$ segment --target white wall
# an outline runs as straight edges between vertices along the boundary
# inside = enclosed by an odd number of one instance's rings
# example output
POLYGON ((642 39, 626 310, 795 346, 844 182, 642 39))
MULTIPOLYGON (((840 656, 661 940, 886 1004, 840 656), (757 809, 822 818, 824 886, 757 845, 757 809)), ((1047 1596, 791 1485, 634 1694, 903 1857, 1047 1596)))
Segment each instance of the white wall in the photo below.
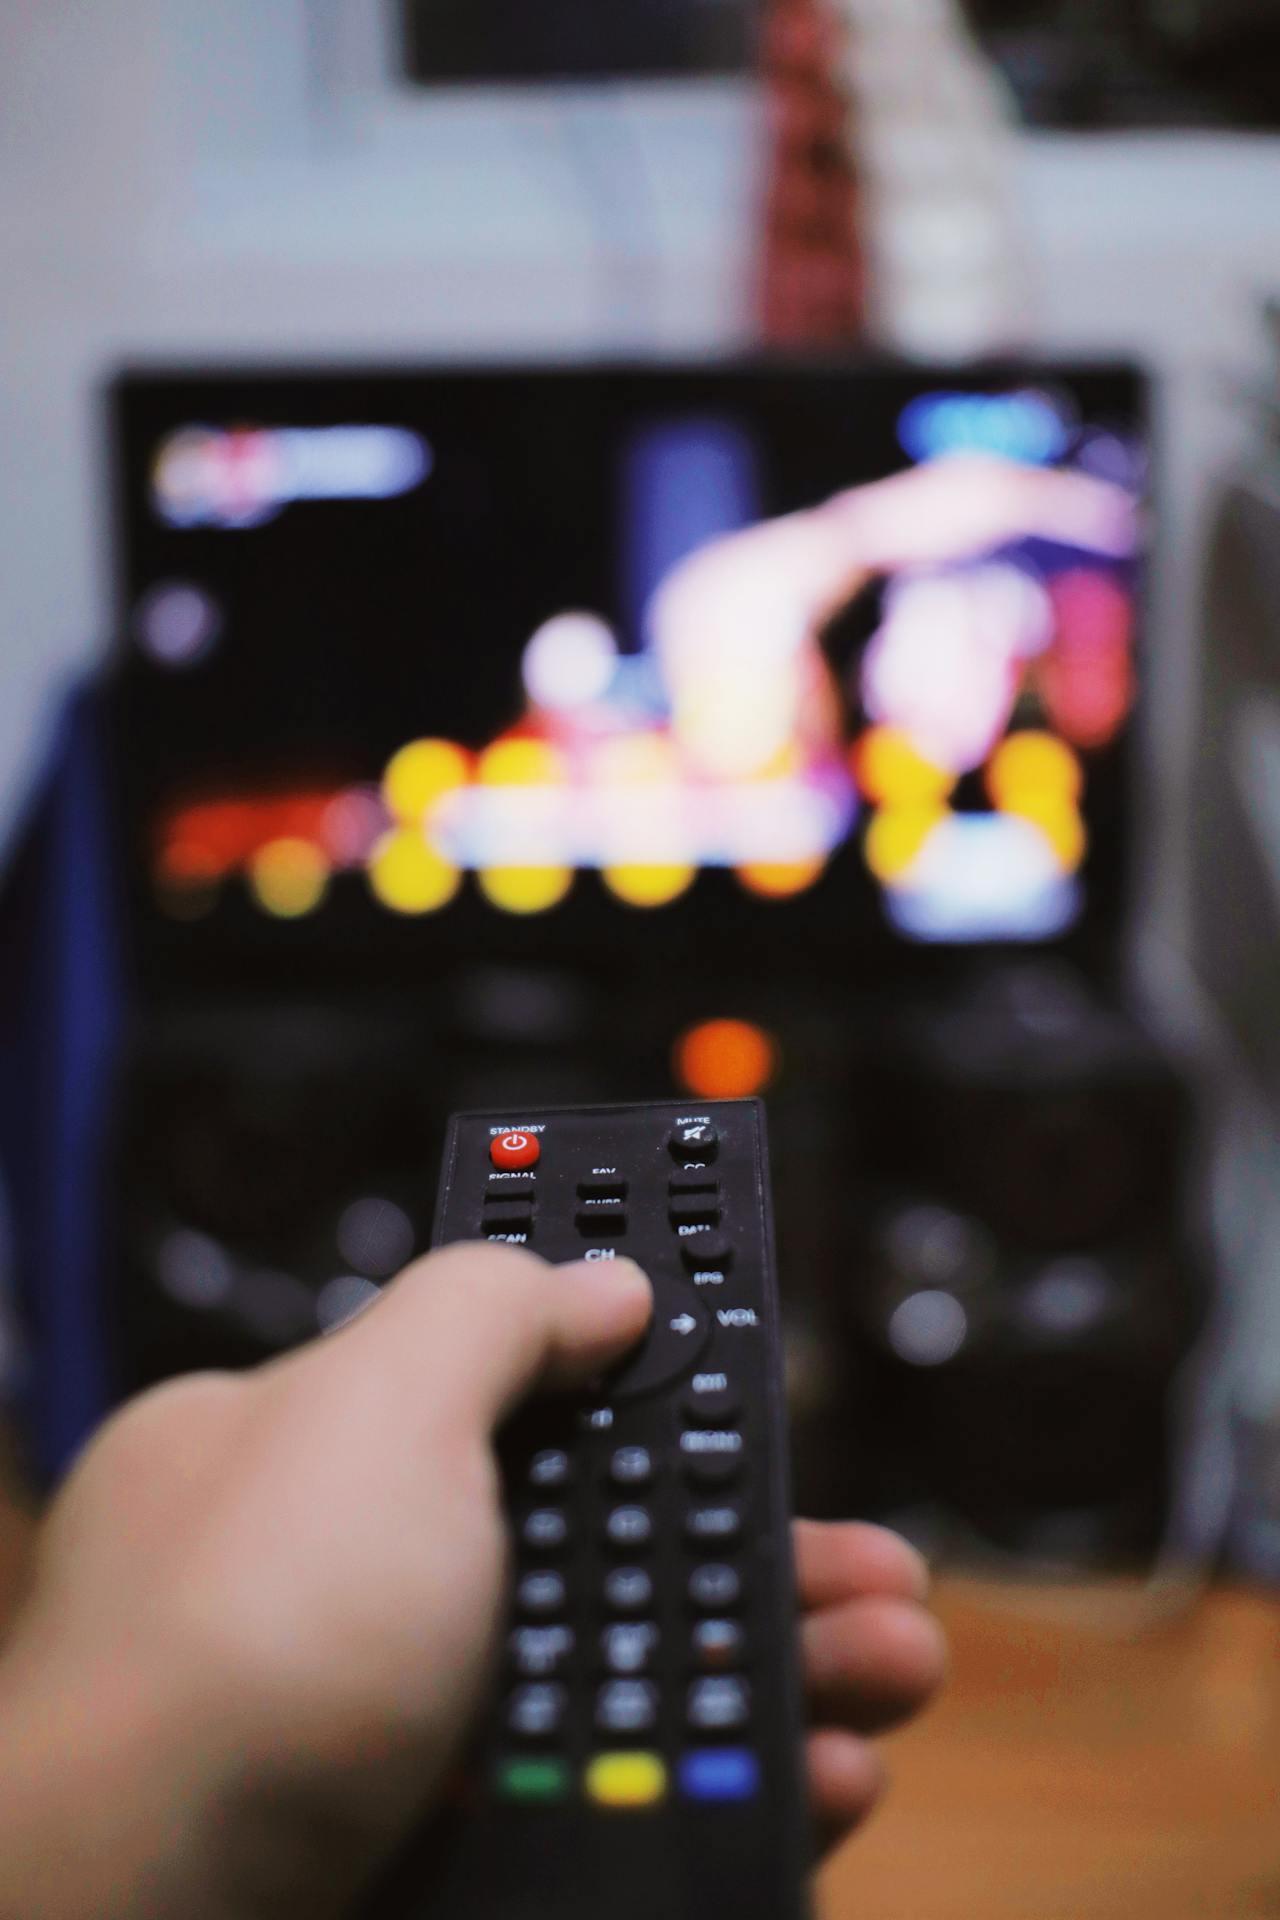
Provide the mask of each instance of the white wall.
MULTIPOLYGON (((576 93, 427 95, 387 83, 388 52, 368 0, 117 0, 109 9, 62 0, 10 3, 0 23, 0 832, 33 760, 48 692, 103 645, 108 601, 94 385, 124 356, 558 355, 623 348, 655 351, 728 347, 746 338, 758 108, 749 90, 728 82, 576 93)), ((1151 927, 1179 938, 1178 821, 1186 805, 1197 547, 1207 486, 1249 437, 1240 394, 1265 366, 1257 298, 1280 287, 1280 140, 1149 137, 1024 140, 1017 179, 1037 301, 1036 343, 1050 353, 1136 352, 1170 376, 1163 425, 1166 524, 1149 723, 1165 833, 1153 864, 1151 927)))

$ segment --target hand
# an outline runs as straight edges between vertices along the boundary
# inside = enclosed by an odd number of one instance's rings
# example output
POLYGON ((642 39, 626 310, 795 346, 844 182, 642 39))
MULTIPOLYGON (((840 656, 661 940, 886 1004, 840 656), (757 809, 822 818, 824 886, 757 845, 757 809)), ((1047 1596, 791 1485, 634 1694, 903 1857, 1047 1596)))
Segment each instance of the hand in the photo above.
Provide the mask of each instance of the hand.
MULTIPOLYGON (((0 1665, 0 1918, 182 1920, 333 1920, 428 1805, 458 1753, 484 1691, 502 1612, 505 1543, 490 1436, 530 1388, 582 1384, 637 1339, 652 1309, 649 1283, 629 1261, 551 1268, 527 1253, 478 1245, 450 1249, 414 1266, 373 1309, 334 1336, 247 1376, 194 1375, 146 1394, 108 1424, 70 1478, 44 1529, 32 1595, 0 1665)), ((815 1795, 830 1830, 859 1818, 876 1794, 877 1768, 860 1736, 910 1708, 938 1677, 939 1638, 918 1606, 923 1572, 908 1548, 871 1528, 802 1528, 798 1540, 806 1661, 822 1730, 809 1746, 815 1795)))
POLYGON ((837 494, 812 508, 760 522, 704 543, 673 567, 657 587, 646 611, 648 634, 670 691, 675 732, 690 762, 724 778, 749 778, 810 727, 829 749, 832 717, 815 691, 816 662, 806 674, 798 666, 826 624, 875 575, 941 567, 980 557, 1019 539, 1037 537, 1115 559, 1134 553, 1139 537, 1138 508, 1121 486, 1083 473, 1030 467, 997 457, 964 455, 936 461, 837 494))

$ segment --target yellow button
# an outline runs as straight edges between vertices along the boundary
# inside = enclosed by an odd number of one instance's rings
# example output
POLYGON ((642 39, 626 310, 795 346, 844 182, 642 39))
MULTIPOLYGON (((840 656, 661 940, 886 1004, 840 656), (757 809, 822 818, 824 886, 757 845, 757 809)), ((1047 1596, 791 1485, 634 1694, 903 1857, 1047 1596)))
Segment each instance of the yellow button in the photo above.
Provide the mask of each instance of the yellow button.
POLYGON ((599 1755, 588 1765, 584 1782, 588 1797, 599 1805, 615 1808, 634 1808, 655 1804, 665 1797, 668 1771, 660 1757, 649 1752, 620 1752, 599 1755))

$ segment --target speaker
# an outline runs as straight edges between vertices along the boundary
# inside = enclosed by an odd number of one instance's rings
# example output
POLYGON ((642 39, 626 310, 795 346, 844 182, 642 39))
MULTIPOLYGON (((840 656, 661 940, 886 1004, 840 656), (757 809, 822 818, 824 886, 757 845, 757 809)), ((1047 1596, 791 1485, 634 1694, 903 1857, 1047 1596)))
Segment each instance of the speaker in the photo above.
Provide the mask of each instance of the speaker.
POLYGON ((1279 449, 1270 460, 1235 478, 1225 489, 1217 511, 1208 564, 1199 729, 1207 748, 1197 759, 1192 838, 1193 961, 1197 975, 1232 1031, 1239 1052, 1275 1113, 1280 1113, 1280 971, 1276 957, 1280 950, 1280 454, 1279 449))
POLYGON ((851 1258, 838 1306, 855 1384, 852 1501, 887 1517, 954 1525, 989 1547, 1084 1563, 1148 1556, 1159 1542, 1170 1504, 1170 1386, 1200 1324, 1204 1299, 1178 1211, 1191 1108, 1184 1087, 1157 1047, 1128 1018, 1104 1005, 1068 970, 1038 963, 980 974, 969 988, 937 1002, 909 1004, 887 1020, 857 1071, 863 1170, 850 1223, 851 1258))

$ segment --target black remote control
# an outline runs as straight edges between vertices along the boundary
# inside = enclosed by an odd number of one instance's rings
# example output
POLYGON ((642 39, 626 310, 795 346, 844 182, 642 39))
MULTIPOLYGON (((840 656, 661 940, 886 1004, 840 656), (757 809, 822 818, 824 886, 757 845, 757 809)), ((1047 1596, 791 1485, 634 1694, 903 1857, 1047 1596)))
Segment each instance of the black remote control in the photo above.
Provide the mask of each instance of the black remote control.
POLYGON ((687 1106, 663 1103, 456 1115, 449 1128, 433 1244, 485 1238, 527 1246, 550 1260, 635 1258, 653 1280, 656 1307, 649 1336, 589 1401, 540 1400, 515 1420, 501 1443, 515 1553, 512 1611, 495 1711, 473 1765, 471 1799, 436 1832, 429 1875, 407 1866, 375 1913, 461 1920, 802 1920, 810 1861, 802 1767, 803 1730, 795 1643, 786 1434, 763 1107, 746 1100, 687 1106))

